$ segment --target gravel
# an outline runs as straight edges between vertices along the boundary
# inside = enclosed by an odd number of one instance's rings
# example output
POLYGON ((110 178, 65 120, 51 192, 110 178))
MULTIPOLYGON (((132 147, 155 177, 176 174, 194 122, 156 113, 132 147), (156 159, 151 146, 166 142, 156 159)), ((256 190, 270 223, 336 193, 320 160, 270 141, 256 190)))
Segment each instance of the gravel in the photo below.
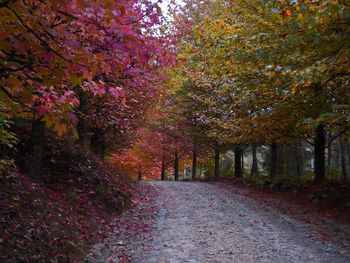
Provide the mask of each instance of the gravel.
MULTIPOLYGON (((142 224, 151 226, 149 231, 140 231, 138 227, 128 233, 117 236, 113 235, 102 244, 96 245, 85 262, 203 262, 242 262, 246 263, 255 262, 297 263, 306 262, 323 262, 346 263, 350 262, 350 248, 346 240, 325 240, 321 234, 308 224, 297 220, 271 207, 265 207, 235 190, 220 183, 182 182, 155 182, 141 182, 140 187, 148 187, 148 191, 154 191, 158 194, 156 200, 143 205, 143 212, 152 211, 152 216, 146 214, 142 224)), ((350 237, 350 229, 344 226, 342 236, 350 237)), ((126 215, 131 212, 125 212, 125 220, 129 220, 126 215)), ((332 227, 328 226, 326 231, 331 231, 332 227)), ((132 223, 138 225, 140 220, 136 221, 132 223)), ((328 233, 331 237, 333 233, 328 233)))

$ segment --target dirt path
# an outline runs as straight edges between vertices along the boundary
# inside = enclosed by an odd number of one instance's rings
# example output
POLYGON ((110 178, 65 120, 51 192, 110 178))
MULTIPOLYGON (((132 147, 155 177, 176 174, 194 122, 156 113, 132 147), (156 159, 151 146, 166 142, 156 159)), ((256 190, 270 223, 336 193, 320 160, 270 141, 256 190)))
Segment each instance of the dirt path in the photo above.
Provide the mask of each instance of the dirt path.
MULTIPOLYGON (((177 182, 144 182, 139 186, 146 188, 148 193, 156 193, 157 197, 151 202, 141 202, 137 209, 142 215, 131 223, 135 228, 121 234, 112 236, 103 244, 97 245, 86 262, 222 262, 274 262, 278 263, 289 262, 350 262, 350 249, 349 244, 345 237, 349 237, 350 231, 348 227, 333 227, 330 221, 326 228, 328 232, 335 228, 338 233, 327 233, 339 237, 328 241, 310 225, 296 220, 272 208, 267 208, 248 198, 231 187, 226 187, 221 183, 177 182)), ((130 214, 137 208, 132 208, 123 218, 130 224, 130 214)), ((126 224, 120 221, 120 225, 126 224)))

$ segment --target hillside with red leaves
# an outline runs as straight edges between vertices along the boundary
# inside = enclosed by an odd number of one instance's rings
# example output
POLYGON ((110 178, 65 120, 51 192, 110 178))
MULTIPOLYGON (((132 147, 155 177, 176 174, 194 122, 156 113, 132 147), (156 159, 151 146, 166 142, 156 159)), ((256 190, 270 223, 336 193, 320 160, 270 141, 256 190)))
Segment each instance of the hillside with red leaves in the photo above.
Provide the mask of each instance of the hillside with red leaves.
POLYGON ((25 174, 13 168, 7 171, 7 177, 1 177, 0 204, 1 208, 0 215, 1 226, 0 231, 0 262, 46 262, 50 259, 55 262, 76 262, 84 256, 88 248, 94 243, 105 238, 110 231, 109 223, 129 204, 134 185, 127 176, 120 174, 111 166, 92 154, 87 154, 75 146, 66 146, 63 141, 52 138, 46 145, 46 162, 44 167, 45 173, 43 181, 36 182, 25 174))

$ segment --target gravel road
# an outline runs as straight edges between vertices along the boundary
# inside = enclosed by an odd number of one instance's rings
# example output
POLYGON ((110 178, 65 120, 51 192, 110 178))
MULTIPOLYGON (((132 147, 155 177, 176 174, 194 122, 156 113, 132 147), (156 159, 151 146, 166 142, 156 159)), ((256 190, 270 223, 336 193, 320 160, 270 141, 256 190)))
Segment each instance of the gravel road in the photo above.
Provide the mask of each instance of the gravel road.
MULTIPOLYGON (((179 182, 142 182, 139 187, 148 187, 148 191, 156 192, 157 197, 153 203, 146 203, 142 204, 143 211, 146 215, 140 220, 136 220, 131 224, 136 225, 140 224, 150 227, 149 231, 140 231, 140 227, 136 227, 126 238, 123 234, 111 237, 102 244, 96 245, 90 256, 85 262, 152 262, 156 263, 167 262, 229 262, 233 263, 238 262, 248 263, 253 262, 274 262, 278 263, 291 262, 299 263, 304 262, 315 262, 350 263, 350 248, 346 238, 342 239, 326 240, 308 224, 299 221, 271 207, 264 207, 252 199, 248 198, 229 187, 223 187, 223 183, 179 182), (147 215, 148 210, 153 211, 151 215, 147 215)), ((349 237, 350 229, 346 226, 339 228, 343 232, 333 234, 337 236, 349 237)), ((327 231, 332 231, 332 226, 326 226, 327 231)), ((130 220, 126 212, 124 220, 130 220)))

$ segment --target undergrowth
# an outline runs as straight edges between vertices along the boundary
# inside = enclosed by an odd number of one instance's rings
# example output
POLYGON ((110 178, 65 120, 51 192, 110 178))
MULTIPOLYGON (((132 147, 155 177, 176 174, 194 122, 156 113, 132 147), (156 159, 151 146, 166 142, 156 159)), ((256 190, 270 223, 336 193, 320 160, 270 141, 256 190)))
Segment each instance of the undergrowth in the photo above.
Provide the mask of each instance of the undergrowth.
MULTIPOLYGON (((129 178, 120 174, 112 167, 92 154, 86 153, 73 145, 67 145, 64 141, 50 136, 46 141, 45 152, 44 175, 41 182, 35 182, 19 169, 12 167, 8 167, 0 178, 0 220, 1 224, 0 231, 0 262, 76 262, 82 259, 90 245, 105 237, 109 231, 109 225, 113 217, 128 205, 133 185, 129 178)), ((23 155, 18 154, 16 162, 20 164, 23 155)))

